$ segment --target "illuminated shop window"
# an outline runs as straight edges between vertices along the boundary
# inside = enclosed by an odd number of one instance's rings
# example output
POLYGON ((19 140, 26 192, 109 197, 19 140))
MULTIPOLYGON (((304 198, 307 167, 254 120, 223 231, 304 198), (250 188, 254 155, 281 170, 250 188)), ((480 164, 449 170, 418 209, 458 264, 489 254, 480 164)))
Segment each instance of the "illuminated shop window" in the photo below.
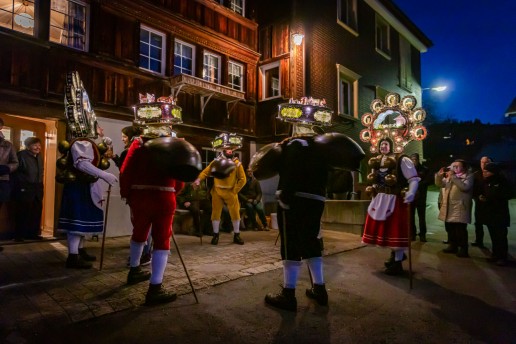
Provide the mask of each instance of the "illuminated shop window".
POLYGON ((79 1, 63 0, 51 0, 50 27, 50 41, 73 48, 84 51, 87 51, 88 45, 88 37, 87 30, 89 11, 89 5, 79 1))

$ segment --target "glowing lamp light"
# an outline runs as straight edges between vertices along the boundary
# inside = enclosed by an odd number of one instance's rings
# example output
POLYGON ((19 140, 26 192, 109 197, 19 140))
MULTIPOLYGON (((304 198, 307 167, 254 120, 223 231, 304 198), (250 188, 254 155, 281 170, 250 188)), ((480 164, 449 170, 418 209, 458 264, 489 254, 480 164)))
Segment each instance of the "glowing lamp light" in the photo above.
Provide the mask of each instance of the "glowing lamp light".
POLYGON ((24 28, 33 28, 34 26, 34 21, 33 17, 29 14, 24 12, 25 13, 20 13, 15 15, 14 18, 14 22, 18 25, 24 28))
POLYGON ((294 33, 293 35, 292 33, 292 38, 293 42, 296 46, 300 46, 302 43, 304 36, 303 34, 298 33, 294 33))

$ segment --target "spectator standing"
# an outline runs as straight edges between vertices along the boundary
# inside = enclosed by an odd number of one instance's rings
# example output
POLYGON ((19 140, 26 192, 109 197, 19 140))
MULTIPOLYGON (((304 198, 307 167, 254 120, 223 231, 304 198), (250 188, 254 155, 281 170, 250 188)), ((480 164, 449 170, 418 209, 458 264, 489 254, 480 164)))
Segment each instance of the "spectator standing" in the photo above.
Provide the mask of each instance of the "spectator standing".
POLYGON ((426 206, 428 186, 433 183, 432 176, 429 172, 429 168, 420 162, 420 157, 418 153, 413 153, 410 157, 415 167, 420 179, 416 195, 411 207, 411 226, 412 240, 416 239, 417 230, 415 222, 415 216, 417 211, 419 227, 419 237, 421 242, 427 242, 426 235, 427 231, 426 220, 426 206))
POLYGON ((141 129, 139 127, 131 126, 127 126, 121 129, 122 136, 121 134, 122 141, 124 144, 124 149, 120 155, 116 155, 112 158, 119 170, 120 169, 124 161, 127 154, 129 148, 134 138, 138 137, 141 133, 141 129))
POLYGON ((478 197, 483 192, 485 180, 485 166, 493 160, 487 156, 483 156, 480 160, 480 170, 475 173, 474 184, 474 191, 473 195, 474 197, 475 233, 475 241, 470 245, 482 248, 484 248, 484 244, 483 240, 484 236, 484 224, 481 219, 488 217, 486 211, 485 206, 485 202, 480 201, 478 197))
POLYGON ((458 257, 469 257, 468 250, 468 241, 467 224, 471 222, 471 217, 472 201, 474 177, 472 173, 469 173, 466 164, 464 160, 455 160, 450 167, 449 171, 445 171, 445 167, 441 168, 435 176, 435 184, 439 187, 443 187, 443 198, 438 218, 445 222, 445 228, 448 233, 448 247, 442 251, 446 253, 456 253, 458 257))
POLYGON ((238 196, 242 205, 246 210, 246 214, 248 219, 248 224, 246 224, 246 229, 263 230, 269 230, 267 227, 267 222, 264 211, 263 205, 261 201, 262 197, 262 192, 260 184, 258 180, 254 178, 252 170, 246 170, 246 183, 240 191, 238 196), (257 214, 263 226, 259 226, 256 220, 256 216, 257 214))
POLYGON ((483 178, 482 189, 478 190, 477 201, 483 210, 481 217, 475 220, 487 225, 491 239, 492 245, 492 257, 487 260, 493 262, 502 267, 506 264, 508 252, 508 241, 507 237, 510 224, 510 217, 508 201, 512 196, 512 187, 505 177, 500 172, 500 167, 495 163, 491 162, 483 165, 483 178))
POLYGON ((35 240, 40 238, 42 209, 43 207, 43 178, 44 170, 43 159, 41 155, 41 140, 36 137, 29 137, 24 141, 25 149, 17 153, 19 166, 13 176, 15 181, 13 194, 16 205, 15 217, 16 221, 15 230, 15 241, 22 241, 25 239, 35 240))
MULTIPOLYGON (((10 180, 10 176, 18 167, 19 162, 16 153, 12 144, 10 141, 6 140, 1 130, 3 129, 4 123, 3 119, 0 117, 0 211, 5 202, 9 201, 10 197, 11 189, 10 180)), ((0 246, 0 251, 2 248, 0 246)))

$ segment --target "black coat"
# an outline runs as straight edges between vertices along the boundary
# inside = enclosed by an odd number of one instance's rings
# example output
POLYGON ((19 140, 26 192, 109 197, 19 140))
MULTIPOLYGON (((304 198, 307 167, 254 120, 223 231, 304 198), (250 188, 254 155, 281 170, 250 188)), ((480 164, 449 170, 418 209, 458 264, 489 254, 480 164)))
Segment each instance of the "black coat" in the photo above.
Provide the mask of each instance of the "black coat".
POLYGON ((497 174, 483 179, 483 183, 478 190, 477 208, 478 206, 477 213, 478 221, 488 226, 509 227, 510 225, 509 200, 511 198, 512 190, 511 186, 507 179, 502 174, 497 174))

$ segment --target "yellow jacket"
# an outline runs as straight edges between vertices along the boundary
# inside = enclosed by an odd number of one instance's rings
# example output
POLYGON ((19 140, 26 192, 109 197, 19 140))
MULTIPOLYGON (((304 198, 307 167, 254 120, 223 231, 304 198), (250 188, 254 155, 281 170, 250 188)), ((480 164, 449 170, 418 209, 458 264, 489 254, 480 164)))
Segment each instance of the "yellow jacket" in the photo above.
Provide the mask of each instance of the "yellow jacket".
MULTIPOLYGON (((233 158, 234 163, 236 164, 236 168, 229 174, 229 176, 223 179, 214 178, 214 188, 229 189, 236 194, 242 189, 246 182, 246 177, 245 172, 241 163, 237 158, 233 158)), ((205 179, 210 176, 211 165, 213 161, 199 174, 198 179, 201 181, 205 179)))

